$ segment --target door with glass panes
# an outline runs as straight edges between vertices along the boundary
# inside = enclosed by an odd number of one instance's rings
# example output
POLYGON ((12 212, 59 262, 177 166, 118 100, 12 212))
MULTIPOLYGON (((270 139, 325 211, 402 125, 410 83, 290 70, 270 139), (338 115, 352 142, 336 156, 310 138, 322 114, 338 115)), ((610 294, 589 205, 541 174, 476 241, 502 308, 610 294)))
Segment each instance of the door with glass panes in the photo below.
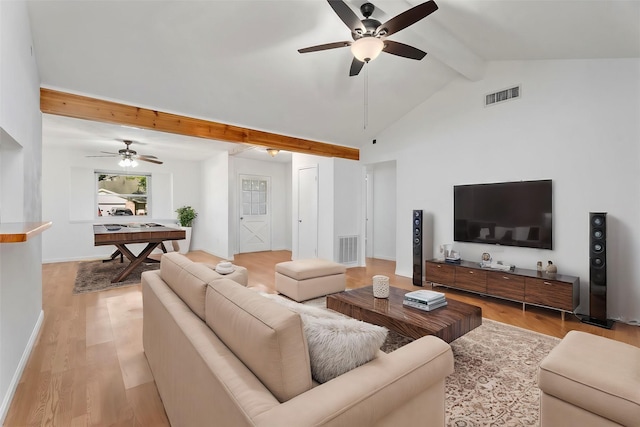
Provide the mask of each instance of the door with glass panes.
POLYGON ((270 198, 270 177, 262 176, 244 175, 240 175, 239 184, 240 189, 239 250, 240 253, 264 251, 271 250, 270 198))

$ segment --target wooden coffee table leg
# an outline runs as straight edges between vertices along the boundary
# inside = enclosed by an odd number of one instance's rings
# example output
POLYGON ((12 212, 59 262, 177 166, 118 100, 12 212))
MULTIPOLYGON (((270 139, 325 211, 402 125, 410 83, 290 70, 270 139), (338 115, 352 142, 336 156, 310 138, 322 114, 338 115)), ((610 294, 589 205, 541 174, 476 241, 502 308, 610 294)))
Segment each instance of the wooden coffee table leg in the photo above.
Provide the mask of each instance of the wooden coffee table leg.
POLYGON ((123 258, 122 254, 119 249, 117 249, 111 254, 109 259, 102 260, 103 263, 113 261, 116 257, 120 256, 120 260, 121 264, 123 262, 123 258))
POLYGON ((123 244, 118 244, 116 245, 122 254, 123 253, 129 259, 131 260, 130 264, 111 281, 113 283, 120 282, 126 279, 131 272, 146 259, 149 254, 158 246, 160 242, 150 242, 145 248, 137 257, 123 244))

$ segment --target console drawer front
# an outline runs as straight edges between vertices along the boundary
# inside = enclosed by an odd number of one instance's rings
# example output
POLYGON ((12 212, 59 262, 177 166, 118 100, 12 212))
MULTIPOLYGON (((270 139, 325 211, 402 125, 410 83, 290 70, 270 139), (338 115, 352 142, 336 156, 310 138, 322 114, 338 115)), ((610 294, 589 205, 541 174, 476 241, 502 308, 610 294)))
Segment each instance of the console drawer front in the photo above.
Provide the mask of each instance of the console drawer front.
POLYGON ((524 277, 496 272, 487 272, 487 293, 493 295, 517 301, 523 301, 525 294, 525 282, 524 277))
POLYGON ((455 266, 439 263, 427 262, 425 276, 427 281, 445 285, 454 286, 455 282, 455 266))
POLYGON ((477 292, 486 293, 487 289, 487 272, 482 270, 462 267, 456 267, 455 282, 455 286, 458 288, 477 292))
POLYGON ((573 312, 574 308, 572 303, 573 299, 573 288, 572 284, 568 283, 545 279, 525 278, 525 303, 538 304, 573 312))

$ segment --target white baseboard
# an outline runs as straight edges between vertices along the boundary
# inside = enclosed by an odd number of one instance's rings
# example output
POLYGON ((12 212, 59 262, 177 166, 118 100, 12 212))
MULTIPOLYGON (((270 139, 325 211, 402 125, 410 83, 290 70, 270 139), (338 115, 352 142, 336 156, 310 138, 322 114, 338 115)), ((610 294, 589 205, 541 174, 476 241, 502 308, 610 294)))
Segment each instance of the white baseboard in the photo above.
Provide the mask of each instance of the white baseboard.
POLYGON ((84 261, 89 261, 103 259, 108 259, 109 255, 96 255, 77 257, 60 258, 48 259, 43 259, 41 264, 57 263, 61 262, 84 261))
POLYGON ((396 270, 395 274, 399 276, 410 278, 414 276, 413 275, 412 272, 405 271, 401 270, 396 270))
POLYGON ((44 316, 43 310, 41 310, 38 318, 27 344, 18 365, 5 396, 0 407, 0 426, 4 423, 8 410, 23 372, 36 341, 41 328, 44 316))
POLYGON ((233 261, 234 259, 233 255, 228 256, 230 257, 220 255, 213 253, 208 250, 204 249, 191 249, 191 251, 197 250, 205 253, 212 256, 224 259, 224 260, 233 261))
POLYGON ((373 258, 378 259, 389 261, 396 261, 396 258, 394 257, 390 257, 379 255, 374 255, 373 258))

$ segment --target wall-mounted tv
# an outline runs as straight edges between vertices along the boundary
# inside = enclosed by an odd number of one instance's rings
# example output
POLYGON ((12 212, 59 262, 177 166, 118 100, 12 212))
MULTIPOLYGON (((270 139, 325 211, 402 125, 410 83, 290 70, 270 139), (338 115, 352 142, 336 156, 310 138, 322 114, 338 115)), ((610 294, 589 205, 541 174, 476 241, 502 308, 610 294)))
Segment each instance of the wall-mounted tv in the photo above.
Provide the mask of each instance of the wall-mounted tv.
POLYGON ((471 242, 548 249, 552 249, 552 180, 527 181, 454 186, 454 240, 458 242, 471 242))

